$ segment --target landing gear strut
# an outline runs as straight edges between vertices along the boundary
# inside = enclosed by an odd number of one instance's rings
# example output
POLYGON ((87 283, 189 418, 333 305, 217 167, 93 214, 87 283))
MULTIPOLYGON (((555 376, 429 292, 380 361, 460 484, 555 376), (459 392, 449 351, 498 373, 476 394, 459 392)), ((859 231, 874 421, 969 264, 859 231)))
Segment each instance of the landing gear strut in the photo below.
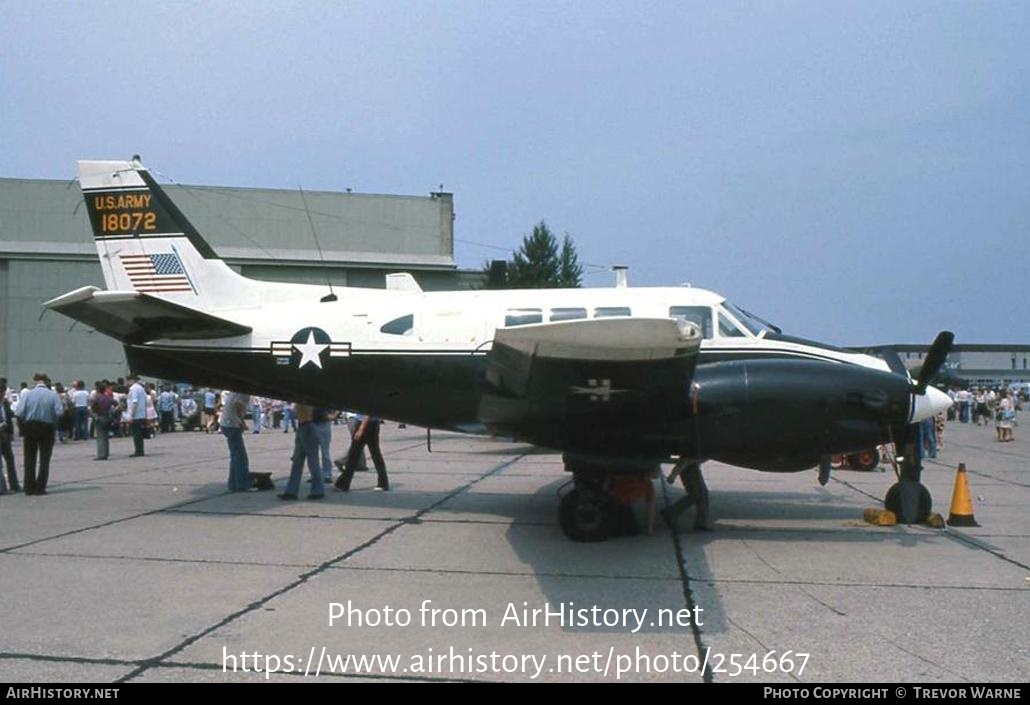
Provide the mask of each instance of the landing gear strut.
POLYGON ((932 498, 929 491, 921 482, 922 465, 919 456, 919 447, 922 442, 922 435, 917 424, 909 429, 905 443, 901 449, 902 455, 898 477, 898 482, 890 487, 885 498, 885 507, 896 515, 901 524, 916 524, 925 520, 932 511, 932 498))
POLYGON ((676 477, 679 476, 687 495, 663 510, 663 514, 671 524, 681 513, 692 506, 697 506, 694 524, 694 530, 708 531, 712 530, 709 509, 709 492, 701 472, 701 464, 695 461, 687 460, 679 460, 669 477, 669 482, 674 482, 676 477))

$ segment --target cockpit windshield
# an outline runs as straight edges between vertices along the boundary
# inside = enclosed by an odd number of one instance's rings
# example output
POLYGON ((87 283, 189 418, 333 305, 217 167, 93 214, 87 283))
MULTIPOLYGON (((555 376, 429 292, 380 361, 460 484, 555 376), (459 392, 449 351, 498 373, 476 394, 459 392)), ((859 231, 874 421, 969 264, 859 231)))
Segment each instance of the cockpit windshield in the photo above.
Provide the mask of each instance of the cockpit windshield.
POLYGON ((753 335, 758 336, 765 332, 769 332, 772 330, 767 324, 756 317, 740 309, 726 299, 721 306, 730 314, 753 335))

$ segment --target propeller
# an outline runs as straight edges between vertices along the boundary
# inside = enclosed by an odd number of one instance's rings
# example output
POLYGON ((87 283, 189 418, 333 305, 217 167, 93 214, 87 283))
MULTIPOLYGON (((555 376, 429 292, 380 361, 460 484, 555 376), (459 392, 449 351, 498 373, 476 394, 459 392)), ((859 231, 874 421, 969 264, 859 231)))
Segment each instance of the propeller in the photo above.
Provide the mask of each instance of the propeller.
POLYGON ((949 331, 942 331, 937 336, 929 350, 915 385, 915 394, 924 394, 930 381, 935 378, 943 365, 954 341, 954 334, 949 331))
MULTIPOLYGON (((924 395, 931 380, 935 378, 942 367, 953 344, 954 334, 949 331, 942 331, 936 337, 927 354, 917 379, 912 384, 912 405, 917 404, 917 396, 924 395)), ((913 424, 904 424, 894 428, 893 433, 895 445, 899 461, 903 461, 910 452, 919 452, 913 448, 908 448, 909 440, 917 436, 912 429, 913 424)))

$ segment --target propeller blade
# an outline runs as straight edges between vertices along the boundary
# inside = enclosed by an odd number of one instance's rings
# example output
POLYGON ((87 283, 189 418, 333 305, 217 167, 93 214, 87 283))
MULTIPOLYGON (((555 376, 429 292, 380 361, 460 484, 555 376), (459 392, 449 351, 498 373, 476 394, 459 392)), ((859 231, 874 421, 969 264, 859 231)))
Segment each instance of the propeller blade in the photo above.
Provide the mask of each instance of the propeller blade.
POLYGON ((949 331, 942 331, 937 336, 930 349, 922 366, 915 389, 917 394, 924 393, 928 384, 938 373, 951 349, 954 339, 954 334, 949 331))

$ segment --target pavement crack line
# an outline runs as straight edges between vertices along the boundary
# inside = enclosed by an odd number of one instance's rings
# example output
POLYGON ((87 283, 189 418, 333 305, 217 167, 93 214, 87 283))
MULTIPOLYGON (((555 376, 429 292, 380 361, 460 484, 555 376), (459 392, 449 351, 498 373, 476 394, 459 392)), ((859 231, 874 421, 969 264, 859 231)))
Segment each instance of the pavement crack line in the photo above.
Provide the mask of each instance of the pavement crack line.
POLYGON ((1030 571, 1030 566, 1007 556, 1000 551, 977 540, 975 537, 969 536, 957 530, 951 529, 945 532, 945 536, 951 540, 956 542, 985 552, 1001 560, 1021 568, 1025 571, 1030 571))
MULTIPOLYGON (((963 463, 966 467, 967 473, 973 475, 1005 484, 1008 484, 1019 487, 1030 488, 1030 483, 1020 482, 999 477, 983 471, 976 470, 963 463)), ((947 469, 953 469, 951 465, 945 464, 933 459, 924 459, 924 463, 932 464, 939 467, 947 469)), ((1024 456, 1010 453, 1002 453, 1002 454, 1020 458, 1022 460, 1024 456)))
POLYGON ((815 587, 872 589, 885 588, 893 589, 938 590, 985 592, 1027 592, 1024 587, 975 586, 953 585, 938 585, 876 582, 878 583, 820 581, 812 580, 801 581, 795 580, 774 580, 731 578, 714 578, 710 577, 703 580, 706 584, 713 586, 721 584, 726 585, 805 585, 815 587))
MULTIPOLYGON (((673 543, 679 575, 686 607, 692 614, 696 614, 697 602, 694 597, 688 572, 686 566, 686 556, 676 528, 664 511, 660 513, 666 523, 673 543)), ((708 647, 704 643, 700 627, 695 619, 691 619, 690 624, 697 657, 701 663, 705 663, 702 675, 703 683, 714 683, 714 675, 705 655, 708 647)), ((669 498, 667 482, 660 482, 664 503, 669 507, 669 498)))
POLYGON ((0 652, 0 659, 13 660, 26 660, 38 662, 63 663, 71 663, 87 665, 105 665, 129 667, 139 665, 137 661, 112 658, 79 657, 71 656, 60 656, 13 652, 0 652))
MULTIPOLYGON (((189 500, 176 504, 101 523, 64 532, 0 549, 0 554, 10 553, 17 550, 42 543, 111 526, 141 518, 158 514, 168 511, 173 511, 179 508, 201 502, 207 501, 218 495, 213 495, 189 500)), ((227 491, 221 494, 228 494, 227 491)))
POLYGON ((940 664, 932 660, 910 650, 905 648, 892 639, 884 637, 885 640, 900 651, 942 671, 950 676, 956 676, 965 682, 972 682, 971 680, 954 672, 940 664))
MULTIPOLYGON (((831 612, 839 616, 846 617, 847 613, 842 611, 822 600, 807 590, 804 583, 797 582, 793 584, 804 594, 811 599, 831 612)), ((764 565, 774 572, 775 575, 780 576, 784 574, 767 560, 746 540, 742 540, 741 543, 764 565)))
POLYGON ((289 592, 340 563, 373 546, 402 527, 407 525, 434 510, 470 488, 474 485, 500 472, 524 458, 527 454, 521 454, 497 465, 485 473, 462 485, 435 502, 423 508, 410 517, 399 519, 376 535, 339 556, 325 561, 279 589, 254 601, 242 608, 228 615, 218 622, 204 629, 155 657, 140 661, 138 667, 115 681, 117 683, 129 682, 178 653, 184 650, 204 637, 246 615, 257 610, 272 600, 289 592))
POLYGON ((119 561, 198 565, 212 565, 242 567, 275 568, 303 568, 310 567, 310 563, 280 563, 245 561, 218 560, 212 559, 117 555, 111 554, 76 553, 49 553, 30 551, 21 551, 13 555, 46 558, 66 558, 90 560, 112 560, 119 561))

